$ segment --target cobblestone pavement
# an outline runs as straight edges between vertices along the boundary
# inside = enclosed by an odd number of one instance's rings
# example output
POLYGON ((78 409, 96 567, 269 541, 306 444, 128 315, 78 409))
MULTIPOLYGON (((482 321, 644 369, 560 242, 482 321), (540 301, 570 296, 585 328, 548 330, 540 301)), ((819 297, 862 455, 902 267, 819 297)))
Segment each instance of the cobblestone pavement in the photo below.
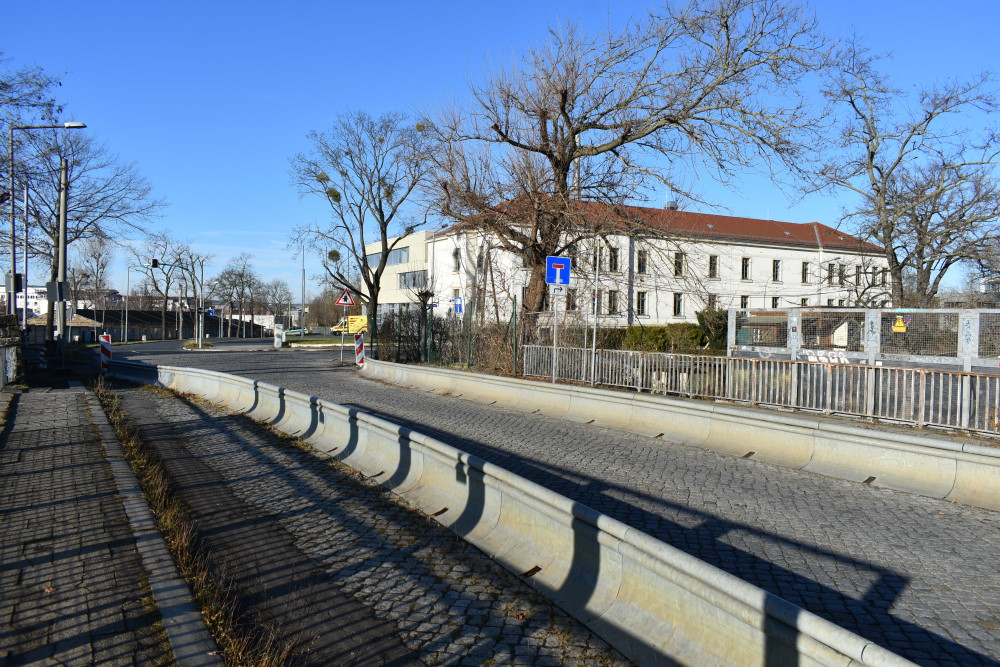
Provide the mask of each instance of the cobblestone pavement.
POLYGON ((151 600, 136 544, 94 426, 87 421, 83 389, 42 390, 36 387, 14 399, 15 420, 9 420, 0 442, 0 665, 166 665, 174 663, 160 624, 161 618, 151 600))
POLYGON ((391 386, 361 378, 351 367, 337 367, 328 352, 291 350, 243 352, 150 354, 136 349, 134 359, 150 363, 207 368, 251 377, 356 407, 427 434, 490 461, 618 519, 866 637, 918 663, 929 665, 1000 665, 1000 513, 862 485, 593 426, 391 386))
POLYGON ((144 422, 168 424, 184 437, 185 448, 226 480, 228 488, 244 502, 263 514, 277 517, 302 553, 319 562, 335 584, 373 611, 376 616, 397 626, 401 640, 428 665, 626 665, 630 663, 595 635, 483 554, 428 518, 390 498, 382 489, 341 464, 297 449, 262 426, 209 405, 156 394, 140 403, 157 411, 155 421, 143 414, 144 422))

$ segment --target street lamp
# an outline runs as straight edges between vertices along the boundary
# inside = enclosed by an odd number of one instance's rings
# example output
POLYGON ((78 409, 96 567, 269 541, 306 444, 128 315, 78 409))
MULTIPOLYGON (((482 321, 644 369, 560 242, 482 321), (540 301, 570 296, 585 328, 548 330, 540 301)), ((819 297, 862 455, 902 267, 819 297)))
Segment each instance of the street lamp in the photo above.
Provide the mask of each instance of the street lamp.
MULTIPOLYGON (((67 122, 61 124, 39 125, 22 125, 18 126, 12 125, 9 129, 9 195, 10 203, 9 211, 10 217, 10 251, 11 257, 9 285, 7 289, 8 303, 8 311, 11 315, 16 313, 15 293, 16 257, 15 203, 14 192, 14 130, 51 129, 78 129, 87 127, 83 122, 67 122)), ((27 285, 24 285, 25 303, 25 309, 27 304, 27 285)))

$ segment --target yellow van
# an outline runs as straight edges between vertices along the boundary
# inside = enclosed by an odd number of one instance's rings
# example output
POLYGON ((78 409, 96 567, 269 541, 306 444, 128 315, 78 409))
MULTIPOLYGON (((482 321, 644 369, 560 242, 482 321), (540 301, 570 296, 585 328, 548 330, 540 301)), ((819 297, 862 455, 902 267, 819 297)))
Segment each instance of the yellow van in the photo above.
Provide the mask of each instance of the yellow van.
POLYGON ((330 334, 339 334, 344 333, 348 334, 363 333, 368 331, 368 318, 364 315, 358 315, 356 316, 349 316, 342 319, 330 329, 330 334))

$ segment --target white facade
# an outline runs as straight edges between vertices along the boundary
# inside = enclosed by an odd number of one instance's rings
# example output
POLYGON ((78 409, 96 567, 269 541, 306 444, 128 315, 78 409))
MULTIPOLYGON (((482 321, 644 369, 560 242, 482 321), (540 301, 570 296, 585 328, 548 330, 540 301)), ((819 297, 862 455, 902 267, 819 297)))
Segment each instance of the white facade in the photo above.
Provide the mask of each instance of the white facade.
MULTIPOLYGON (((727 225, 736 230, 745 219, 682 213, 678 215, 712 220, 710 235, 701 238, 687 221, 683 234, 605 235, 601 241, 582 240, 571 254, 573 280, 558 296, 558 311, 578 311, 582 317, 592 317, 596 291, 601 326, 655 325, 697 321, 696 313, 705 308, 772 308, 867 305, 872 307, 889 305, 891 289, 885 257, 877 249, 829 227, 760 221, 752 239, 725 236, 727 225), (595 276, 594 255, 600 245, 600 267, 595 276)), ((380 302, 384 313, 390 304, 416 304, 416 290, 398 288, 405 275, 426 269, 426 282, 437 305, 435 315, 455 313, 456 298, 460 299, 464 313, 475 312, 489 319, 506 319, 523 300, 530 273, 518 256, 502 248, 495 238, 479 229, 457 226, 443 232, 415 234, 402 240, 398 247, 408 247, 409 262, 387 266, 383 275, 380 302)))

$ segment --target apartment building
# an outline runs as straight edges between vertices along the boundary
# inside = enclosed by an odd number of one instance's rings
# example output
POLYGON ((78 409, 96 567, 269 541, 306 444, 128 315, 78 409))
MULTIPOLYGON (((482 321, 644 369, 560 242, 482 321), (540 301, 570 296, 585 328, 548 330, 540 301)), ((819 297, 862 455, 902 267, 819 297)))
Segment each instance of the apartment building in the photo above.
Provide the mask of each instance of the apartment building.
MULTIPOLYGON (((888 307, 891 293, 887 263, 881 248, 818 222, 793 223, 681 211, 670 208, 623 207, 621 224, 608 224, 605 210, 600 236, 579 241, 563 254, 571 260, 571 283, 557 292, 550 288, 546 307, 593 316, 595 306, 603 327, 696 321, 696 312, 705 308, 770 308, 844 306, 888 307)), ((415 305, 418 291, 431 292, 437 315, 459 312, 497 319, 508 318, 515 303, 522 304, 530 274, 522 259, 502 247, 493 234, 465 222, 435 233, 423 232, 402 239, 395 250, 398 261, 387 264, 380 301, 383 311, 415 305)))

